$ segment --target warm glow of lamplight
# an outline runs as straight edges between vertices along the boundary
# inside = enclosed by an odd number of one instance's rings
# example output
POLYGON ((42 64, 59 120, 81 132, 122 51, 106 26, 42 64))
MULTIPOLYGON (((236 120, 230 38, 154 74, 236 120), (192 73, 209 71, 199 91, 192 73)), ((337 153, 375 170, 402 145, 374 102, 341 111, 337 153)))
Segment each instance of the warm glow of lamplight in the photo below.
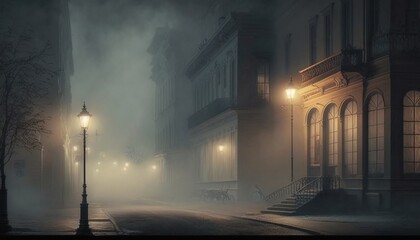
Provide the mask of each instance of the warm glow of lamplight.
POLYGON ((78 147, 77 146, 73 146, 73 150, 76 151, 78 150, 78 147))
POLYGON ((128 167, 129 165, 129 163, 125 163, 125 166, 128 167))
POLYGON ((128 169, 125 167, 122 169, 125 171, 128 169))
POLYGON ((218 148, 219 151, 224 151, 224 146, 223 145, 219 145, 218 148))
POLYGON ((286 88, 286 92, 288 99, 293 99, 295 97, 296 89, 293 83, 292 78, 290 78, 289 84, 287 90, 286 88))
POLYGON ((81 127, 85 129, 89 128, 88 127, 90 118, 92 115, 87 111, 86 106, 87 105, 83 104, 82 112, 78 115, 80 122, 81 127))
POLYGON ((113 165, 117 165, 117 162, 115 161, 114 160, 113 165))
POLYGON ((102 162, 97 162, 98 165, 102 164, 100 163, 102 162))
POLYGON ((76 167, 78 164, 79 166, 79 162, 75 162, 76 167))
POLYGON ((156 170, 157 166, 156 168, 156 165, 153 165, 152 168, 154 170, 156 170))
POLYGON ((99 169, 96 169, 95 172, 99 172, 99 169))

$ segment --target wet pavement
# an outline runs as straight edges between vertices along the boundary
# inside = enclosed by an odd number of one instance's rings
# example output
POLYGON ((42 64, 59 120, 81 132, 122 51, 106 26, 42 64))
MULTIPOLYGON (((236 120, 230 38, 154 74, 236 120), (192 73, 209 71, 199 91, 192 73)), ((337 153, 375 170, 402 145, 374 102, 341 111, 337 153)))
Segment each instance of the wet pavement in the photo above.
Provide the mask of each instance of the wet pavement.
MULTIPOLYGON (((395 236, 403 235, 420 236, 420 222, 417 215, 398 214, 390 212, 385 212, 345 214, 302 215, 294 216, 284 216, 273 214, 264 214, 260 212, 268 206, 261 203, 251 203, 243 204, 231 202, 203 202, 196 201, 192 202, 178 201, 159 201, 155 199, 140 199, 133 204, 146 205, 151 205, 155 207, 162 206, 196 211, 267 223, 275 224, 282 227, 286 227, 314 235, 362 235, 395 236)), ((64 208, 49 209, 48 211, 16 212, 9 212, 9 223, 14 229, 5 235, 11 236, 34 235, 74 235, 79 224, 80 212, 80 208, 76 207, 66 207, 64 208)), ((128 233, 121 230, 113 217, 108 212, 112 213, 108 205, 91 203, 89 209, 90 226, 95 236, 136 235, 135 232, 128 233)))
POLYGON ((170 202, 166 201, 161 203, 203 211, 257 221, 266 222, 299 229, 317 235, 375 235, 382 236, 391 235, 395 236, 404 235, 420 236, 420 222, 416 214, 397 213, 388 211, 364 213, 329 214, 285 216, 274 214, 263 214, 260 210, 265 210, 269 205, 262 203, 248 203, 244 204, 229 202, 214 202, 210 201, 183 203, 174 201, 170 202))

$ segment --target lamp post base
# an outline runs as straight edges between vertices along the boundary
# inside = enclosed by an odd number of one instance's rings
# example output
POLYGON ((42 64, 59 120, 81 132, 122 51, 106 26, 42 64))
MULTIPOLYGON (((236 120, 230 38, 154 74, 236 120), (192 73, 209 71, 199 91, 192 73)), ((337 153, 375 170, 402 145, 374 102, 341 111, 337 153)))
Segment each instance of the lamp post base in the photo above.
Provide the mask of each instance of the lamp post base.
POLYGON ((79 227, 76 231, 76 235, 86 235, 93 236, 93 234, 91 228, 88 227, 84 228, 79 227))
POLYGON ((11 231, 12 229, 12 227, 8 224, 2 225, 4 224, 0 224, 0 233, 7 233, 11 231))
POLYGON ((79 227, 76 231, 76 235, 93 235, 91 228, 89 227, 88 210, 88 203, 85 202, 87 202, 86 200, 87 196, 84 192, 83 196, 83 200, 81 204, 80 205, 80 218, 79 227))
MULTIPOLYGON (((1 188, 3 189, 0 189, 0 233, 6 233, 11 231, 12 229, 12 228, 9 224, 7 210, 7 191, 5 188, 1 188)), ((3 181, 4 183, 4 178, 3 181)))

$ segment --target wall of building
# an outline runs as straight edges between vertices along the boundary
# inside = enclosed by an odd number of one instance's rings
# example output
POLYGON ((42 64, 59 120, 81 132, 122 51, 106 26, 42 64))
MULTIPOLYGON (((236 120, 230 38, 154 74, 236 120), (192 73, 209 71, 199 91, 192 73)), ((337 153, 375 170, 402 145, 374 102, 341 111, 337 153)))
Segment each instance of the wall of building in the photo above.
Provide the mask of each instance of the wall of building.
MULTIPOLYGON (((20 195, 24 192, 39 196, 38 204, 44 204, 63 205, 68 188, 66 174, 66 167, 70 159, 65 150, 65 140, 67 133, 66 124, 69 111, 71 98, 70 89, 70 77, 73 72, 72 65, 70 30, 68 11, 66 0, 55 1, 49 0, 35 1, 20 0, 16 1, 9 1, 6 5, 8 10, 4 16, 6 20, 5 25, 10 25, 16 33, 29 30, 34 48, 42 48, 47 42, 51 44, 50 61, 49 69, 59 73, 50 79, 48 96, 38 103, 47 116, 52 117, 47 123, 47 129, 51 130, 51 134, 39 136, 44 150, 36 150, 31 153, 20 149, 6 168, 10 177, 8 185, 10 196, 20 195), (18 166, 21 160, 25 161, 24 176, 17 176, 14 172, 14 165, 18 166)), ((29 204, 29 198, 21 198, 23 206, 29 204)))

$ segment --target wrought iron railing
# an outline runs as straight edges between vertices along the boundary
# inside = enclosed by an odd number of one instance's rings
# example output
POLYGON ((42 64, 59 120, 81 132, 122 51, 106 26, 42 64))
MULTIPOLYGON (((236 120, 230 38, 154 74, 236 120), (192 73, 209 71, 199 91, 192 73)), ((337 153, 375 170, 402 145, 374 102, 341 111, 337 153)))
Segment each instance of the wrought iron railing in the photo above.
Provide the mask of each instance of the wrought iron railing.
POLYGON ((188 121, 188 125, 190 129, 209 119, 221 113, 231 107, 231 99, 229 98, 219 98, 217 99, 216 99, 212 102, 189 117, 188 121))
POLYGON ((297 207, 301 207, 302 206, 311 200, 317 195, 321 192, 322 192, 339 189, 341 188, 340 181, 340 177, 336 176, 338 177, 318 177, 311 181, 306 185, 297 191, 295 193, 297 207))
POLYGON ((278 203, 285 199, 286 197, 294 195, 297 191, 301 190, 302 188, 303 187, 307 185, 311 182, 315 180, 317 178, 311 177, 304 177, 291 183, 277 190, 266 196, 264 196, 264 200, 271 203, 278 203))
POLYGON ((348 50, 343 50, 338 54, 334 55, 323 60, 298 72, 302 75, 302 82, 308 81, 325 73, 336 70, 337 71, 356 71, 360 69, 362 65, 362 50, 356 49, 346 49, 348 50))

